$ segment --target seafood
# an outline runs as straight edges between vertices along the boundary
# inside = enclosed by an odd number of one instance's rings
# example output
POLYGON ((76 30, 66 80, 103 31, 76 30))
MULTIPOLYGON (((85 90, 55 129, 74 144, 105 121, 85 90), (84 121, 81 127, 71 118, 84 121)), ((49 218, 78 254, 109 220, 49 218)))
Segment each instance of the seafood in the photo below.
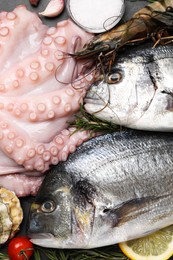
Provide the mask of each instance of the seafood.
POLYGON ((163 45, 159 45, 152 50, 150 42, 132 48, 116 56, 116 60, 109 71, 99 80, 99 79, 93 84, 87 94, 85 101, 85 110, 89 113, 100 119, 130 128, 146 130, 163 131, 173 131, 173 89, 172 85, 173 77, 173 46, 172 44, 161 46, 163 45))
POLYGON ((0 187, 0 245, 4 243, 9 239, 10 239, 15 235, 18 230, 23 218, 23 212, 20 203, 19 199, 16 197, 15 193, 6 189, 2 187, 0 187))
POLYGON ((90 84, 91 76, 83 78, 84 68, 83 62, 76 62, 73 58, 67 59, 64 53, 73 52, 76 48, 80 48, 87 40, 91 39, 92 35, 85 32, 69 20, 59 22, 56 27, 48 27, 44 25, 36 14, 29 11, 23 6, 18 6, 11 12, 0 12, 0 50, 1 54, 0 65, 0 156, 0 185, 12 189, 20 196, 26 196, 37 191, 39 185, 44 177, 37 177, 38 179, 24 176, 26 175, 35 176, 42 175, 49 167, 49 165, 56 164, 61 160, 65 160, 68 154, 76 149, 74 148, 89 136, 87 132, 77 133, 73 136, 71 136, 72 129, 68 129, 68 123, 73 119, 74 115, 79 109, 87 89, 90 84), (17 174, 11 178, 6 175, 17 174), (10 178, 14 182, 9 182, 10 178), (77 80, 72 84, 75 79, 77 80), (22 181, 25 188, 22 185, 22 181))
POLYGON ((46 247, 63 248, 91 248, 104 246, 141 237, 164 227, 173 224, 173 184, 172 180, 173 176, 173 137, 172 133, 155 133, 142 131, 129 130, 129 131, 117 132, 100 136, 92 139, 84 143, 72 154, 71 154, 66 162, 62 162, 52 168, 46 176, 40 189, 30 210, 28 228, 28 233, 33 243, 46 247))
POLYGON ((107 32, 96 36, 80 50, 76 52, 74 56, 78 59, 83 58, 87 58, 92 56, 95 54, 102 57, 103 61, 105 58, 105 54, 109 57, 120 48, 126 44, 131 43, 140 42, 150 38, 157 42, 165 40, 167 42, 173 38, 168 35, 167 28, 171 29, 173 25, 173 0, 160 0, 162 1, 157 1, 143 8, 134 14, 131 19, 107 32))

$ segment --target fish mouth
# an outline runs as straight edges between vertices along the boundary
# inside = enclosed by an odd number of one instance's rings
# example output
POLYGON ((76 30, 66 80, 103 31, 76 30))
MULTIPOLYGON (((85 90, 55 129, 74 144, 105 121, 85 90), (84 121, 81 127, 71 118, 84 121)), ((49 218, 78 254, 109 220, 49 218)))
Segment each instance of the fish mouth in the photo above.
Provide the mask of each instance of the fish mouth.
POLYGON ((95 82, 91 85, 84 99, 84 104, 86 105, 101 106, 103 107, 108 104, 109 100, 109 87, 106 83, 106 87, 104 80, 99 80, 95 82))
POLYGON ((38 240, 43 239, 50 239, 54 237, 51 233, 40 233, 36 234, 34 233, 30 233, 28 232, 27 234, 30 239, 35 240, 40 239, 38 240))
POLYGON ((31 242, 34 244, 45 247, 53 247, 54 241, 55 241, 55 237, 50 233, 39 233, 37 234, 27 233, 28 237, 29 237, 31 242))
POLYGON ((84 100, 84 107, 86 111, 86 112, 91 113, 97 113, 101 111, 99 110, 103 110, 109 103, 108 101, 104 99, 96 93, 94 92, 91 93, 87 94, 84 100))
POLYGON ((84 99, 84 104, 98 105, 102 105, 103 107, 106 103, 107 104, 108 101, 106 96, 102 94, 99 94, 97 90, 96 91, 97 86, 94 85, 88 92, 84 99))
POLYGON ((99 105, 103 105, 106 103, 97 96, 92 97, 94 98, 88 97, 87 96, 84 100, 84 104, 86 105, 88 104, 99 105))

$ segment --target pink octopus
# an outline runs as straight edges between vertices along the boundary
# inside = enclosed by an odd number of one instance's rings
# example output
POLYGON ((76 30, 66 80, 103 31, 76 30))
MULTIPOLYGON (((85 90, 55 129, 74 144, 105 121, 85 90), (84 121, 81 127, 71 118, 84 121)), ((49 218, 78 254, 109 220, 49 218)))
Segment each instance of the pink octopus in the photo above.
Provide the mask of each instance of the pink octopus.
POLYGON ((55 27, 49 28, 43 24, 36 14, 30 12, 23 6, 19 6, 12 12, 2 12, 0 15, 0 65, 1 69, 0 76, 0 154, 1 158, 0 167, 0 185, 15 191, 18 196, 24 196, 36 193, 43 179, 43 173, 49 169, 50 165, 56 165, 59 161, 66 160, 69 153, 73 152, 76 148, 80 144, 89 137, 89 133, 85 132, 77 132, 71 135, 74 129, 68 129, 68 122, 72 120, 75 113, 79 112, 79 107, 82 102, 88 87, 93 78, 91 74, 85 77, 82 75, 83 67, 82 62, 76 65, 76 61, 72 58, 66 58, 66 53, 73 53, 75 49, 83 46, 93 36, 82 30, 69 20, 62 21, 55 27), (79 78, 71 84, 73 78, 79 78))

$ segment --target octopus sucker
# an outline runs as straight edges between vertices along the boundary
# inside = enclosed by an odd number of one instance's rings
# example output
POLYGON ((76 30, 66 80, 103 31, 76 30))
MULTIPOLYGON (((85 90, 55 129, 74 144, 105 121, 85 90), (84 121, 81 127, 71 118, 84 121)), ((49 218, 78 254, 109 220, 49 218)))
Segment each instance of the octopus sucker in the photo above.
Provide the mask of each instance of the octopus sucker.
POLYGON ((0 29, 0 37, 5 37, 9 35, 10 31, 8 27, 3 27, 1 28, 0 29))
POLYGON ((7 19, 11 21, 14 21, 17 17, 17 15, 13 12, 8 12, 6 15, 7 19))
POLYGON ((49 29, 48 27, 47 34, 47 35, 51 35, 51 36, 55 34, 56 32, 56 28, 54 27, 50 27, 49 29))
POLYGON ((35 60, 31 62, 30 67, 31 69, 35 70, 39 69, 40 65, 40 62, 36 60, 35 60))
POLYGON ((65 37, 59 36, 55 38, 55 42, 59 45, 63 45, 67 42, 66 41, 65 37))

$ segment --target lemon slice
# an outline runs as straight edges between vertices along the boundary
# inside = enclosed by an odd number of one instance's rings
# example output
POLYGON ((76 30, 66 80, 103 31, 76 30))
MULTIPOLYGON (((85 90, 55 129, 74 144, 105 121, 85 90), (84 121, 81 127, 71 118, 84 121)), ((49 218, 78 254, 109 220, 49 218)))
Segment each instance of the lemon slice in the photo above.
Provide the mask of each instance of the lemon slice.
POLYGON ((166 260, 170 258, 173 254, 173 225, 170 226, 165 228, 145 237, 125 242, 119 244, 120 248, 122 251, 129 259, 134 260, 166 260))

